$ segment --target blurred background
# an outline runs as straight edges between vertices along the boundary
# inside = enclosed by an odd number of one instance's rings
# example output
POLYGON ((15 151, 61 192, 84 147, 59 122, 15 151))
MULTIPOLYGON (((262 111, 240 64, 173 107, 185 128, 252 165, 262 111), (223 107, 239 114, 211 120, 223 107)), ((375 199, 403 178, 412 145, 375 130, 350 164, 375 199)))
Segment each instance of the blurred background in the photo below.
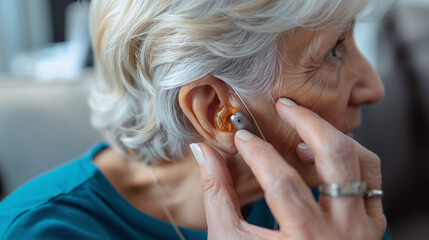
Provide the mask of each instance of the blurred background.
MULTIPOLYGON (((0 199, 25 182, 80 155, 103 138, 90 126, 87 99, 91 83, 94 79, 93 64, 88 31, 88 1, 58 0, 0 0, 0 199)), ((397 2, 383 18, 357 24, 355 31, 356 42, 363 53, 378 71, 386 86, 386 97, 380 104, 363 107, 363 124, 355 133, 355 138, 365 146, 378 154, 382 160, 383 186, 385 193, 384 204, 392 239, 429 239, 429 45, 429 0, 403 0, 397 2)))

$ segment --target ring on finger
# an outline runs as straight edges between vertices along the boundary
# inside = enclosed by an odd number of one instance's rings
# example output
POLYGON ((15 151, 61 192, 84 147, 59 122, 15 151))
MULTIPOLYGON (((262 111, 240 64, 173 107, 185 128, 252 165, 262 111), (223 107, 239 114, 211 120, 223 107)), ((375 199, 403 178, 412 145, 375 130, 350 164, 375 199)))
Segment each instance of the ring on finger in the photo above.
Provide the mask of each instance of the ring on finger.
POLYGON ((367 190, 365 194, 365 197, 370 198, 378 198, 383 197, 384 193, 383 190, 382 190, 370 189, 372 190, 367 190))
MULTIPOLYGON (((358 182, 344 183, 339 183, 323 184, 318 187, 320 194, 329 195, 327 196, 333 197, 354 196, 358 196, 367 194, 367 186, 365 181, 356 181, 358 182)), ((367 196, 370 197, 372 196, 367 196)))

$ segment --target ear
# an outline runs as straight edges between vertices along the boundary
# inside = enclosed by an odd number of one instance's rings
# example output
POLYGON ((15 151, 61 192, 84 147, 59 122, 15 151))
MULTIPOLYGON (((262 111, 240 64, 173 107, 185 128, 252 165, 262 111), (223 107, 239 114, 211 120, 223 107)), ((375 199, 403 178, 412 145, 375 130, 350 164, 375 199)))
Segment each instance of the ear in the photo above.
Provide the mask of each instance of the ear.
POLYGON ((206 77, 182 86, 179 92, 179 103, 183 112, 197 131, 206 141, 220 150, 228 154, 237 154, 237 150, 234 143, 234 132, 225 132, 217 129, 214 124, 214 117, 218 108, 225 105, 239 106, 235 103, 229 87, 221 80, 212 76, 206 76, 206 77))

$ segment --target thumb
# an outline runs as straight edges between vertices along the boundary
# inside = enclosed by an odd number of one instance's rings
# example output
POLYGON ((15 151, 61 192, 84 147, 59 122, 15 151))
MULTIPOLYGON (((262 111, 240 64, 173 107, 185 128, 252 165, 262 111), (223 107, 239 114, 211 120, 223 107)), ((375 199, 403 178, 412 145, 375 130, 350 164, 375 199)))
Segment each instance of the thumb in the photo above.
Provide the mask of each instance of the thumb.
POLYGON ((229 232, 239 224, 242 217, 240 210, 236 193, 234 190, 231 176, 222 157, 213 148, 206 144, 200 143, 192 143, 190 147, 196 159, 200 166, 200 178, 202 187, 204 194, 204 203, 208 228, 209 233, 229 232))

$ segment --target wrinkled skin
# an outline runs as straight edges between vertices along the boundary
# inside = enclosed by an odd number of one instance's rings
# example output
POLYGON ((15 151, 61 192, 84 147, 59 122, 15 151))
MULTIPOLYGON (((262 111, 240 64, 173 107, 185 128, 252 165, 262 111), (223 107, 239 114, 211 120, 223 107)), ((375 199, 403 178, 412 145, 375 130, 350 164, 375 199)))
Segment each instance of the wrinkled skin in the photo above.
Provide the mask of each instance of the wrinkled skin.
POLYGON ((318 203, 314 199, 307 186, 330 183, 346 183, 365 180, 369 189, 381 189, 380 158, 346 135, 360 125, 360 105, 378 102, 384 96, 384 88, 378 76, 355 46, 352 30, 340 33, 325 31, 298 30, 292 35, 285 36, 279 47, 287 53, 288 59, 283 63, 282 84, 273 93, 274 99, 287 98, 299 105, 288 106, 279 102, 273 104, 269 101, 254 101, 258 104, 252 104, 252 110, 262 129, 268 143, 255 136, 246 141, 235 135, 235 145, 261 186, 268 204, 280 227, 279 231, 264 229, 245 223, 239 210, 242 202, 233 184, 234 172, 230 172, 219 154, 210 146, 202 143, 198 145, 204 153, 204 160, 201 166, 201 181, 203 188, 206 214, 210 239, 381 239, 385 231, 386 223, 380 198, 348 197, 335 198, 321 195, 318 203), (296 146, 303 141, 310 147, 304 150, 296 146))
MULTIPOLYGON (((273 93, 274 100, 283 97, 290 98, 298 104, 313 111, 343 133, 349 133, 360 125, 360 106, 364 104, 371 104, 380 101, 384 94, 384 88, 380 79, 374 70, 356 47, 353 37, 353 30, 342 32, 296 30, 294 34, 285 36, 279 48, 284 50, 288 57, 284 64, 281 87, 273 93)), ((254 105, 257 119, 265 136, 274 147, 291 165, 299 171, 309 185, 316 186, 317 182, 314 166, 308 161, 302 161, 296 156, 295 148, 301 139, 291 127, 282 121, 274 108, 274 104, 265 101, 265 104, 254 105)))
MULTIPOLYGON (((345 239, 381 239, 386 227, 386 220, 382 210, 381 198, 365 198, 361 196, 335 198, 324 195, 316 202, 300 174, 284 160, 280 154, 268 143, 244 130, 235 136, 235 142, 244 160, 248 164, 255 175, 265 194, 265 198, 272 212, 280 227, 278 231, 270 230, 251 225, 244 220, 240 212, 238 199, 232 184, 232 178, 221 156, 209 145, 200 143, 199 145, 203 153, 201 169, 201 181, 204 193, 204 198, 208 227, 208 239, 345 239)), ((277 109, 281 119, 297 130, 300 137, 308 144, 311 149, 317 172, 320 178, 320 183, 331 183, 335 182, 346 183, 363 180, 367 182, 369 189, 381 189, 380 159, 374 154, 349 137, 340 132, 313 112, 300 106, 288 106, 277 102, 277 109)))
POLYGON ((274 102, 264 99, 253 99, 249 106, 269 144, 254 140, 249 141, 249 146, 237 140, 233 133, 218 132, 213 124, 214 111, 220 106, 230 104, 241 110, 243 107, 224 82, 211 75, 181 87, 178 98, 180 106, 190 123, 201 137, 201 145, 207 158, 206 164, 200 169, 191 152, 176 162, 165 162, 151 168, 132 161, 111 149, 106 150, 94 157, 94 162, 122 196, 137 209, 161 220, 168 221, 160 204, 151 173, 153 168, 165 193, 165 202, 177 225, 198 229, 208 229, 211 239, 260 238, 281 238, 310 239, 315 236, 328 239, 341 239, 347 230, 351 236, 361 239, 377 238, 384 230, 385 222, 380 200, 359 198, 333 199, 322 197, 320 203, 309 201, 307 185, 316 186, 321 183, 346 182, 365 179, 372 188, 378 189, 381 181, 378 157, 344 134, 350 132, 360 124, 360 105, 378 102, 383 96, 384 90, 380 79, 355 46, 351 31, 340 32, 296 30, 293 34, 285 35, 279 43, 279 51, 286 56, 280 78, 282 83, 272 94, 275 100, 285 97, 294 100, 300 107, 282 111, 274 102), (286 232, 273 233, 250 226, 243 221, 237 211, 243 207, 265 195, 278 223, 286 232), (311 150, 304 150, 296 146, 303 141, 308 144, 311 150), (246 152, 247 147, 256 151, 248 154, 261 157, 248 158, 246 152), (222 216, 215 215, 214 210, 222 209, 222 216), (241 152, 245 161, 237 156, 237 149, 241 152), (292 199, 291 205, 284 205, 292 199), (255 169, 264 171, 258 174, 255 169), (273 181, 270 185, 264 181, 273 181), (263 182, 261 176, 267 177, 263 182))

